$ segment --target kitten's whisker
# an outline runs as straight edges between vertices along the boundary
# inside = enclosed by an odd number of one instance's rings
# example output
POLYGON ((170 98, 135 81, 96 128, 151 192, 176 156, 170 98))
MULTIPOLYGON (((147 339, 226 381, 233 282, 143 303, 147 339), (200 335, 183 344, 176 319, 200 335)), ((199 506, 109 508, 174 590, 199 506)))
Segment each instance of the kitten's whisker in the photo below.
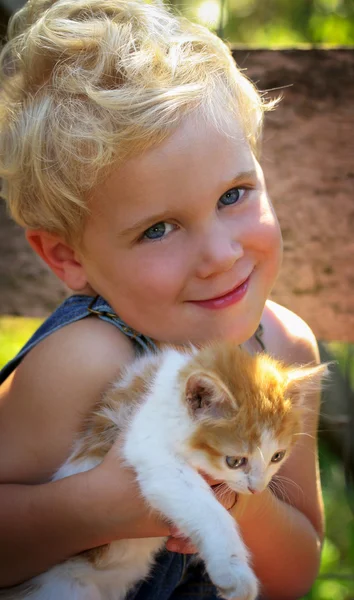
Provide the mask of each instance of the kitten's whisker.
POLYGON ((286 484, 290 484, 296 488, 303 496, 304 494, 303 490, 300 485, 291 479, 283 475, 277 474, 272 478, 274 479, 280 483, 286 484))
POLYGON ((288 477, 280 474, 276 474, 274 477, 274 479, 281 481, 287 482, 293 484, 291 485, 297 486, 302 492, 302 489, 295 481, 288 477))
POLYGON ((220 497, 224 497, 228 492, 229 491, 229 487, 224 483, 222 483, 219 487, 218 489, 220 497))
POLYGON ((276 482, 272 480, 269 485, 269 487, 274 494, 274 495, 278 497, 282 500, 287 502, 287 504, 289 499, 288 499, 285 491, 283 487, 280 482, 276 482))
POLYGON ((304 432, 299 432, 301 433, 297 433, 293 434, 294 437, 303 436, 310 437, 311 439, 315 439, 315 436, 311 435, 311 434, 304 432))
POLYGON ((264 456, 260 447, 258 445, 257 448, 258 449, 262 459, 264 465, 266 464, 265 461, 264 456))
POLYGON ((282 491, 283 497, 286 501, 289 501, 290 497, 289 496, 284 482, 280 480, 277 480, 274 482, 277 487, 278 485, 278 489, 282 491))
POLYGON ((341 422, 343 423, 338 422, 337 423, 333 423, 331 427, 325 428, 319 428, 317 429, 318 433, 333 433, 333 431, 337 431, 336 432, 345 430, 346 427, 348 427, 348 422, 341 422))
POLYGON ((284 484, 280 481, 274 481, 273 484, 273 489, 276 493, 276 495, 280 497, 280 499, 287 503, 289 503, 289 497, 284 484))
POLYGON ((273 484, 271 488, 274 493, 275 491, 275 495, 280 496, 281 499, 287 503, 291 505, 290 497, 289 496, 284 485, 281 481, 274 481, 274 477, 271 482, 273 484))
POLYGON ((236 492, 230 486, 225 483, 221 484, 223 485, 220 485, 218 496, 218 500, 222 501, 221 502, 225 499, 230 500, 230 494, 232 494, 233 500, 233 505, 235 504, 235 500, 234 500, 236 492))
MULTIPOLYGON (((289 495, 285 492, 283 485, 281 485, 280 481, 274 482, 274 480, 272 480, 273 486, 271 488, 273 492, 274 493, 290 506, 294 506, 294 504, 291 499, 289 495)), ((290 521, 289 525, 293 526, 295 522, 294 515, 289 514, 290 521)))
MULTIPOLYGON (((296 447, 299 448, 303 448, 305 447, 303 443, 303 442, 307 440, 298 440, 300 441, 296 441, 296 447)), ((316 450, 315 448, 311 448, 311 449, 307 447, 305 451, 311 453, 312 456, 316 456, 316 450)))
POLYGON ((221 501, 222 500, 231 492, 233 492, 226 482, 221 482, 223 483, 219 484, 217 489, 218 491, 218 497, 221 501))

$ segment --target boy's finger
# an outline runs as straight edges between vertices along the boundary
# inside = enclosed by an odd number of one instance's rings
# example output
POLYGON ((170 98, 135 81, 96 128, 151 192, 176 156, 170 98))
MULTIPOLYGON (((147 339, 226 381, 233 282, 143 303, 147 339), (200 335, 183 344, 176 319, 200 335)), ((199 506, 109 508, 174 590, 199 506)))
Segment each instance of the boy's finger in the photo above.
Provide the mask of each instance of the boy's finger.
POLYGON ((180 538, 170 537, 167 542, 166 545, 167 550, 174 552, 177 552, 183 554, 193 554, 197 552, 196 547, 191 543, 189 539, 184 537, 180 538))
POLYGON ((175 526, 173 525, 171 526, 170 527, 170 537, 173 538, 182 539, 182 538, 186 539, 185 535, 175 526))

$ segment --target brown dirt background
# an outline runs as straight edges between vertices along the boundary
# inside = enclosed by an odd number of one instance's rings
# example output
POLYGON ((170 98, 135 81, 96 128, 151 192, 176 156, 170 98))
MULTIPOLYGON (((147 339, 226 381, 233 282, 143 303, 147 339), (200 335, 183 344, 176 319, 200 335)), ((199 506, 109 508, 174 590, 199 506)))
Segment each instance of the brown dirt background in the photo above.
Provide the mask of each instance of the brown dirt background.
MULTIPOLYGON (((234 55, 237 62, 262 90, 281 89, 283 99, 276 111, 267 115, 264 137, 262 161, 270 194, 278 215, 284 238, 284 259, 282 271, 273 291, 272 298, 297 313, 309 323, 318 339, 354 341, 354 63, 354 49, 296 50, 280 51, 258 50, 235 50, 234 55)), ((0 314, 35 316, 45 316, 67 295, 67 291, 28 246, 20 228, 10 221, 1 201, 0 206, 0 314)))

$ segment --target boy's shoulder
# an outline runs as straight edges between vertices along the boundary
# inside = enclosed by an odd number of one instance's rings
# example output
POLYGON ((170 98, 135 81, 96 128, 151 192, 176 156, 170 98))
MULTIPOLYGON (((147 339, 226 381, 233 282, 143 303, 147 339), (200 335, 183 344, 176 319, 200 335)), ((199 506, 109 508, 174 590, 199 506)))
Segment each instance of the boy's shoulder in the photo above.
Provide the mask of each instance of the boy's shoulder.
POLYGON ((17 370, 24 370, 33 374, 37 371, 43 374, 49 374, 51 370, 55 372, 62 371, 72 372, 74 379, 78 374, 82 375, 86 373, 89 378, 95 374, 107 370, 107 372, 118 370, 123 363, 132 361, 134 357, 134 351, 132 343, 119 329, 100 319, 91 316, 74 322, 57 329, 38 343, 23 359, 17 370))
POLYGON ((12 376, 5 383, 0 390, 1 410, 0 431, 0 481, 14 481, 26 483, 33 483, 45 480, 48 473, 54 472, 67 456, 74 438, 80 429, 85 418, 100 399, 102 394, 117 376, 120 369, 134 360, 134 349, 131 342, 116 327, 93 316, 60 328, 40 342, 24 358, 12 376))
POLYGON ((54 381, 61 380, 63 386, 70 384, 81 389, 99 386, 104 386, 104 381, 108 384, 124 365, 134 360, 134 349, 132 343, 119 329, 104 321, 95 317, 89 317, 65 326, 54 332, 40 342, 29 352, 17 370, 23 370, 33 383, 37 380, 36 376, 51 385, 54 381))
POLYGON ((314 333, 305 321, 300 317, 290 310, 273 301, 268 300, 265 307, 262 317, 262 322, 264 329, 264 340, 265 346, 268 352, 288 364, 295 364, 319 363, 319 355, 317 343, 314 333))

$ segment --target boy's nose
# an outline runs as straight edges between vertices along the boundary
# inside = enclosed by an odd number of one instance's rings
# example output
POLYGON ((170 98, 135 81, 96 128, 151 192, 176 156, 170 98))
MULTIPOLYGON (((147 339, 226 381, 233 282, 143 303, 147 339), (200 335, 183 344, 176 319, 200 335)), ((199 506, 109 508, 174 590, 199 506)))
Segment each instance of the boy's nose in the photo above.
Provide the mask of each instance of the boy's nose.
POLYGON ((244 255, 244 251, 242 245, 236 241, 231 240, 224 232, 224 235, 210 236, 205 240, 201 249, 200 258, 197 270, 197 276, 200 278, 205 279, 217 274, 220 273, 229 271, 234 265, 236 261, 244 255))

